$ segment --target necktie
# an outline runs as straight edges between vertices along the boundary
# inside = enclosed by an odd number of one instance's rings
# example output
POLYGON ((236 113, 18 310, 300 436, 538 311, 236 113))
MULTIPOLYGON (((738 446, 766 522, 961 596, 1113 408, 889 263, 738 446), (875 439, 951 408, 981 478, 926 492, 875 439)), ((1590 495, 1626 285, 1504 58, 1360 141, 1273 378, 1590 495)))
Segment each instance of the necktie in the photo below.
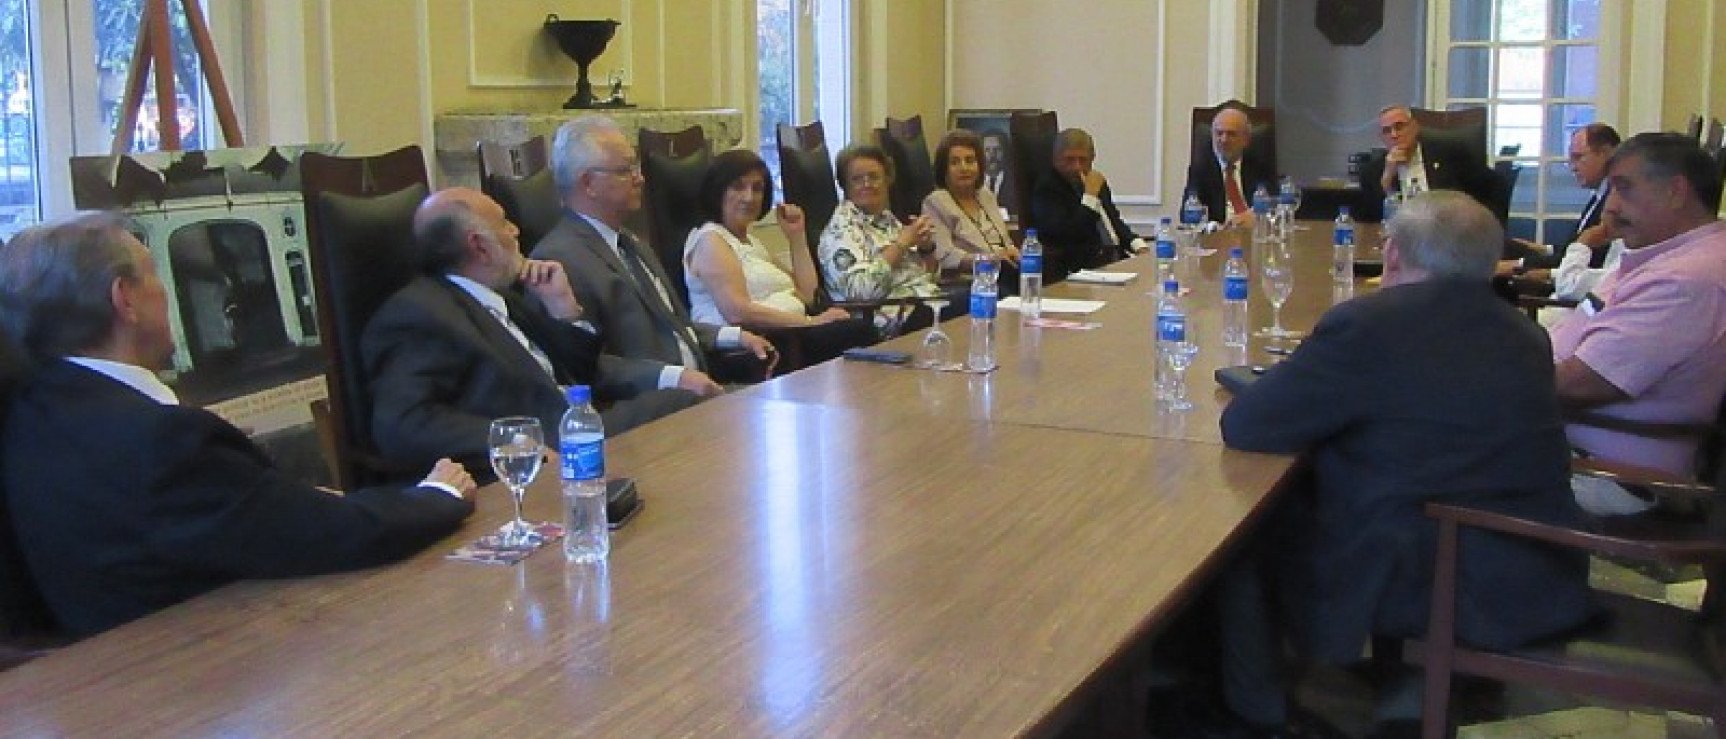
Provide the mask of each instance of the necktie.
POLYGON ((677 339, 684 367, 703 368, 699 346, 685 320, 682 320, 675 303, 665 287, 646 266, 635 240, 628 233, 619 232, 617 243, 620 254, 639 285, 658 295, 662 306, 673 319, 673 334, 677 339))
POLYGON ((531 341, 519 327, 510 318, 506 312, 487 306, 487 311, 493 315, 519 344, 528 352, 547 375, 555 382, 556 374, 548 356, 531 341))
POLYGON ((1231 213, 1241 213, 1247 211, 1249 207, 1242 192, 1236 171, 1239 165, 1235 163, 1229 163, 1225 170, 1225 189, 1231 213))

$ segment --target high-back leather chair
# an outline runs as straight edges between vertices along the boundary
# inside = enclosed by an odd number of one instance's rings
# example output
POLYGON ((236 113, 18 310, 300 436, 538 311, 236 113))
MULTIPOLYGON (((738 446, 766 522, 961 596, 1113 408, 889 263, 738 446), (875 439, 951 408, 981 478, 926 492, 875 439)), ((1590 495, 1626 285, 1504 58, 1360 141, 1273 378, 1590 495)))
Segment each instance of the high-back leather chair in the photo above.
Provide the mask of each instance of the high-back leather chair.
POLYGON ((839 200, 832 154, 827 147, 822 122, 816 121, 803 126, 779 125, 776 130, 783 191, 787 203, 796 204, 803 210, 809 248, 819 264, 818 246, 821 234, 830 220, 839 200))
POLYGON ((1012 196, 1014 201, 1009 210, 1018 216, 1020 231, 1036 227, 1030 205, 1036 183, 1046 177, 1054 176, 1052 143, 1059 130, 1057 115, 1053 110, 1039 113, 1013 112, 1009 119, 1009 132, 1012 139, 1012 153, 1014 170, 1016 174, 1012 196))
POLYGON ((900 120, 888 117, 884 128, 874 130, 877 141, 894 165, 895 177, 890 192, 890 207, 900 219, 909 219, 921 215, 923 199, 935 189, 935 180, 930 151, 926 141, 921 116, 915 115, 908 120, 900 120))
POLYGON ((509 145, 486 141, 478 143, 481 189, 502 207, 506 217, 518 227, 523 250, 530 252, 533 246, 558 223, 562 216, 562 207, 549 164, 548 148, 544 136, 536 136, 525 142, 509 145))
POLYGON ((344 158, 306 152, 299 161, 318 308, 318 321, 328 359, 329 417, 334 420, 332 437, 340 486, 351 488, 415 474, 384 464, 375 454, 369 430, 371 409, 360 343, 366 324, 378 307, 416 273, 412 228, 413 212, 430 191, 420 147, 411 146, 375 157, 344 158))
POLYGON ((1461 146, 1473 160, 1483 163, 1487 162, 1488 142, 1487 109, 1483 107, 1443 111, 1418 108, 1410 108, 1411 118, 1419 124, 1423 136, 1431 140, 1452 142, 1461 146))
POLYGON ((1250 125, 1252 139, 1242 156, 1255 162, 1261 169, 1274 175, 1282 171, 1277 158, 1275 115, 1275 108, 1250 106, 1238 100, 1231 99, 1215 106, 1192 109, 1191 126, 1191 161, 1198 161, 1205 157, 1214 155, 1211 143, 1211 124, 1217 115, 1226 108, 1236 108, 1247 114, 1250 125))
MULTIPOLYGON (((0 490, 0 671, 33 659, 45 648, 58 642, 56 623, 25 561, 10 514, 7 491, 0 490)), ((28 374, 28 363, 23 352, 0 335, 0 420, 5 418, 13 393, 28 374)))
POLYGON ((1702 139, 1704 123, 1704 116, 1700 113, 1691 114, 1686 130, 1686 135, 1690 138, 1700 143, 1702 139))
POLYGON ((701 183, 711 165, 711 151, 700 126, 692 126, 683 131, 668 134, 643 128, 638 132, 638 152, 645 180, 644 207, 649 232, 648 237, 666 273, 688 304, 688 296, 683 259, 683 248, 689 233, 704 222, 699 203, 701 183))

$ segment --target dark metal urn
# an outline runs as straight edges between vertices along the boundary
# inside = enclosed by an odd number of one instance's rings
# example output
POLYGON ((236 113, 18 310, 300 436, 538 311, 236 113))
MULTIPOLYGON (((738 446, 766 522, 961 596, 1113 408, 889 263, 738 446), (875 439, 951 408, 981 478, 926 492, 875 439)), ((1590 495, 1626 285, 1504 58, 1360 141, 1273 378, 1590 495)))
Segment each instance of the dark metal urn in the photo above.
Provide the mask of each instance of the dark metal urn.
POLYGON ((567 109, 575 109, 601 107, 596 102, 588 75, 589 64, 601 54, 621 23, 615 20, 560 20, 556 14, 547 15, 544 27, 557 43, 560 49, 578 65, 579 75, 575 94, 562 106, 567 109))

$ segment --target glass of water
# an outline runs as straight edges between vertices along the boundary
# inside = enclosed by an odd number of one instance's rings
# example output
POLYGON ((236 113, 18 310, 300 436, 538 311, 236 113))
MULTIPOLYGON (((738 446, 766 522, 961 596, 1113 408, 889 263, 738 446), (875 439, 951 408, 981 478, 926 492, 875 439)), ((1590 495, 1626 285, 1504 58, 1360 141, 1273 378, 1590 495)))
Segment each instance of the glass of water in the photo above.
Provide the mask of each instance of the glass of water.
POLYGON ((488 445, 490 461, 497 476, 510 489, 514 505, 514 519, 498 530, 508 546, 532 546, 541 543, 541 536, 523 519, 522 506, 526 488, 537 476, 544 459, 543 431, 539 419, 530 417, 506 417, 493 420, 490 424, 488 445))
POLYGON ((1290 230, 1305 230, 1306 227, 1297 225, 1295 218, 1302 201, 1302 191, 1292 176, 1286 176, 1281 180, 1279 195, 1280 204, 1287 207, 1287 216, 1286 227, 1290 230))
POLYGON ((918 353, 916 366, 931 369, 943 369, 951 366, 953 362, 953 343, 941 328, 941 311, 950 302, 944 298, 929 298, 923 302, 932 311, 932 324, 924 338, 918 353))
POLYGON ((1263 287, 1265 296, 1273 308, 1273 325, 1254 334, 1265 338, 1288 339, 1301 337, 1302 333, 1284 328, 1280 322, 1280 311, 1292 292, 1294 279, 1292 262, 1285 250, 1286 245, 1266 243, 1261 250, 1259 261, 1260 269, 1259 282, 1263 287))
POLYGON ((1190 341, 1182 341, 1168 346, 1165 353, 1167 369, 1170 373, 1168 406, 1171 410, 1180 411, 1190 410, 1194 407, 1187 395, 1185 374, 1197 354, 1198 345, 1190 341))

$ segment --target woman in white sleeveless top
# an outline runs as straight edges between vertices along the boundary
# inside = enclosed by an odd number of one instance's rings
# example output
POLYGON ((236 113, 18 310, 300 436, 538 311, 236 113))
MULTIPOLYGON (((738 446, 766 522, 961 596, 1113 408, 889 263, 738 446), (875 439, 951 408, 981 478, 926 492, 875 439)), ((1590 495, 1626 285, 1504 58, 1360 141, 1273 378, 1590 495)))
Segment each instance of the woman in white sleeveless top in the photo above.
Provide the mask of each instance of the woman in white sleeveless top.
POLYGON ((765 328, 787 328, 824 324, 851 318, 844 310, 832 308, 812 316, 806 311, 818 288, 818 278, 807 243, 802 212, 796 205, 780 205, 778 222, 790 245, 787 265, 776 259, 767 248, 750 234, 750 227, 772 208, 772 192, 767 167, 755 152, 740 149, 719 153, 703 182, 699 203, 709 221, 690 233, 684 248, 685 272, 692 316, 695 322, 765 328))

